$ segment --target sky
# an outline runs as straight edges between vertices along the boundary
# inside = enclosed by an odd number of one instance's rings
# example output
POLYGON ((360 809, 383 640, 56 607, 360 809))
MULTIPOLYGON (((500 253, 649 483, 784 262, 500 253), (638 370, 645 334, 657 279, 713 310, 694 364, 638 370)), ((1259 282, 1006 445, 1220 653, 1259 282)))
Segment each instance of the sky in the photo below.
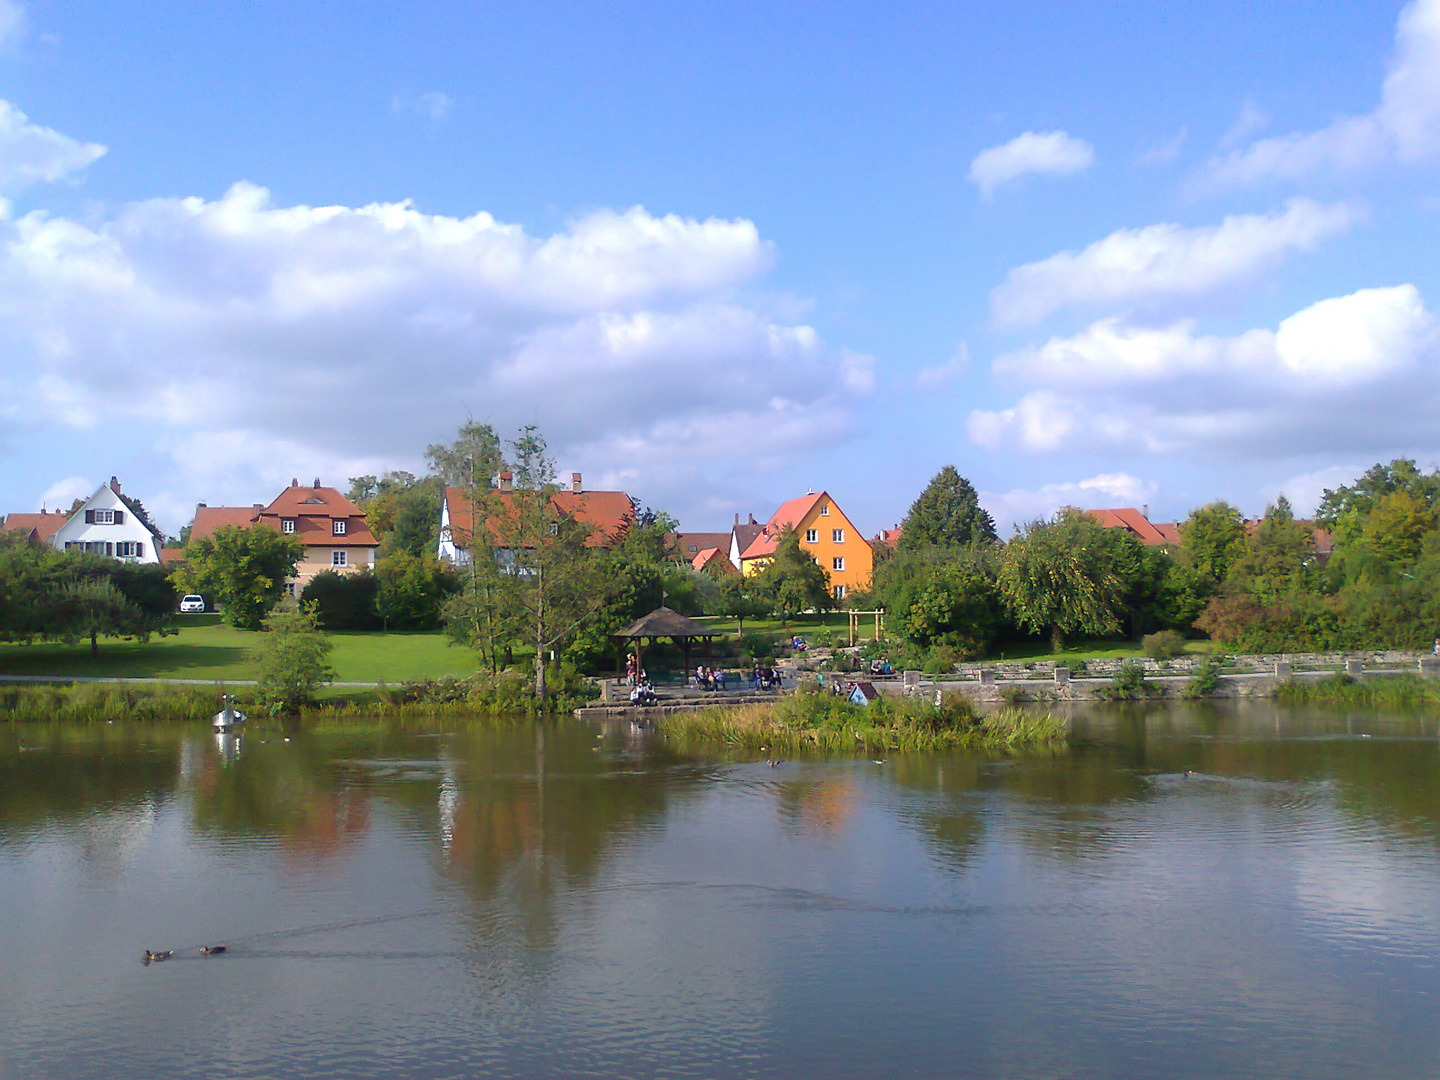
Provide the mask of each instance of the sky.
POLYGON ((563 477, 581 470, 588 488, 621 488, 694 530, 720 529, 812 488, 828 490, 863 532, 894 526, 931 475, 954 463, 1006 531, 1060 506, 1146 506, 1161 521, 1220 497, 1255 515, 1282 492, 1304 513, 1322 492, 1395 455, 1440 461, 1440 3, 1155 3, 623 4, 0 2, 0 512, 64 507, 114 474, 174 533, 197 504, 268 502, 292 477, 344 487, 352 475, 424 468, 424 449, 473 417, 509 434, 532 422, 545 434, 563 477))

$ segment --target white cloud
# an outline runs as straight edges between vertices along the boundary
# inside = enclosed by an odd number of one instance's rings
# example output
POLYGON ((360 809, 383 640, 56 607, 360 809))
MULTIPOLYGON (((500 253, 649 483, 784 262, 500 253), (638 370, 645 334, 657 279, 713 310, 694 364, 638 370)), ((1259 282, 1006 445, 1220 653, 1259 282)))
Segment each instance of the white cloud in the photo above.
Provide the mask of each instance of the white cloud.
POLYGON ((82 170, 106 153, 106 147, 97 144, 80 142, 51 129, 32 123, 26 114, 9 102, 0 99, 0 191, 12 191, 41 182, 55 182, 82 170))
POLYGON ((421 448, 448 435, 468 412, 504 430, 538 420, 558 455, 582 469, 652 467, 702 453, 742 470, 773 461, 783 448, 822 450, 848 434, 851 400, 874 386, 873 359, 827 346, 809 325, 777 323, 744 295, 772 266, 775 253, 750 221, 655 216, 640 208, 589 213, 553 235, 536 237, 481 212, 466 219, 424 214, 405 202, 353 207, 275 206, 263 188, 238 183, 220 199, 160 199, 128 205, 97 225, 36 212, 0 224, 0 374, 27 423, 82 428, 104 420, 107 437, 157 448, 174 457, 173 473, 148 500, 257 500, 296 474, 335 479, 396 464, 418 467, 421 448))
POLYGON ((922 369, 917 375, 917 384, 921 389, 934 390, 942 389, 950 384, 953 379, 967 370, 970 363, 970 353, 967 343, 961 342, 954 353, 944 364, 922 369))
POLYGON ((1136 160, 1138 164, 1150 166, 1158 166, 1172 163, 1178 159, 1188 136, 1188 128, 1182 127, 1173 137, 1155 145, 1138 155, 1136 160))
POLYGON ((1272 119, 1271 115, 1263 110, 1251 100, 1246 100, 1242 105, 1238 117, 1220 138, 1220 149, 1229 149, 1243 143, 1268 127, 1272 119))
POLYGON ((1094 151, 1090 144, 1063 131, 1053 131, 1044 133, 1026 132, 1007 143, 981 151, 971 163, 967 179, 978 185, 983 196, 990 197, 997 186, 1027 174, 1067 175, 1084 170, 1094 163, 1094 151))
POLYGON ((52 484, 40 495, 40 509, 68 511, 76 498, 88 498, 98 488, 98 484, 92 483, 86 478, 78 476, 71 476, 52 484))
POLYGON ((1324 239, 1349 227, 1358 212, 1346 204, 1323 205, 1308 199, 1292 199, 1282 212, 1228 216, 1217 226, 1187 228, 1171 222, 1117 231, 1079 251, 1068 251, 1012 269, 991 295, 992 314, 997 324, 1008 325, 1036 322, 1069 305, 1131 302, 1156 298, 1198 294, 1248 279, 1293 251, 1311 251, 1324 239))
POLYGON ((1014 489, 1002 493, 980 492, 981 503, 993 516, 1002 535, 1014 527, 1021 526, 1038 518, 1048 517, 1062 506, 1074 506, 1082 508, 1139 507, 1145 504, 1157 490, 1156 485, 1126 473, 1107 473, 1072 482, 1045 485, 1037 489, 1014 489))
POLYGON ((1391 159, 1406 162, 1422 160, 1440 153, 1440 0, 1416 0, 1403 10, 1398 19, 1395 49, 1382 89, 1380 103, 1370 114, 1342 118, 1317 131, 1267 138, 1211 161, 1208 179, 1219 184, 1248 184, 1272 178, 1295 178, 1323 170, 1343 172, 1391 159))
POLYGON ((0 46, 11 44, 23 34, 26 24, 26 12, 24 6, 14 0, 0 0, 0 46))
POLYGON ((441 91, 432 91, 413 95, 396 95, 391 102, 391 111, 397 115, 405 113, 413 113, 426 117, 433 123, 438 123, 446 118, 456 103, 453 97, 441 91))
POLYGON ((1298 516, 1309 517, 1313 515, 1325 490, 1350 484, 1369 467, 1351 464, 1330 466, 1325 468, 1292 476, 1282 482, 1265 486, 1259 492, 1261 497, 1258 505, 1272 505, 1282 493, 1288 498, 1298 516))
POLYGON ((1198 335, 1189 321, 1161 327, 1137 326, 1119 318, 1100 320, 1079 333, 996 358, 995 374, 1037 387, 1003 410, 973 410, 967 423, 971 440, 989 448, 1016 447, 1031 451, 1118 450, 1157 453, 1293 455, 1313 451, 1353 451, 1440 444, 1432 419, 1440 393, 1435 324, 1414 286, 1406 284, 1320 301, 1281 321, 1276 330, 1255 329, 1231 336, 1198 335))

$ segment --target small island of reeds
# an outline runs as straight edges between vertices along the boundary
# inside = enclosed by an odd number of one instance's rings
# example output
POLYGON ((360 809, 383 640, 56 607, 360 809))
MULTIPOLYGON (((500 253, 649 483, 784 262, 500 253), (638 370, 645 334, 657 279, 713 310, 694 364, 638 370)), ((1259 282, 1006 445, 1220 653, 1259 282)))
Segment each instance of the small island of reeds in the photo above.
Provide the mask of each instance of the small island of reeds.
POLYGON ((926 751, 969 749, 1009 752, 1024 750, 1060 751, 1069 744, 1065 721, 1050 714, 1011 706, 981 714, 961 695, 945 695, 938 704, 931 697, 903 697, 883 695, 866 706, 855 705, 847 698, 822 692, 802 692, 768 703, 726 706, 664 716, 655 721, 657 731, 678 741, 706 742, 759 751, 790 752, 813 750, 832 752, 926 751))

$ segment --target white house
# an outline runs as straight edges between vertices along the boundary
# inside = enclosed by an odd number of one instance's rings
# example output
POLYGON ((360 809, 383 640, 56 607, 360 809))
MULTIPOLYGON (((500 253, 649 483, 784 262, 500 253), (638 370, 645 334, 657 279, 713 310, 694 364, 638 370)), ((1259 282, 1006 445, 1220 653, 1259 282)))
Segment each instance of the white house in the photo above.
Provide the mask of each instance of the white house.
POLYGON ((101 486, 52 536, 50 542, 59 550, 81 550, 138 563, 159 563, 163 538, 151 528, 121 495, 121 485, 113 476, 108 483, 101 486))

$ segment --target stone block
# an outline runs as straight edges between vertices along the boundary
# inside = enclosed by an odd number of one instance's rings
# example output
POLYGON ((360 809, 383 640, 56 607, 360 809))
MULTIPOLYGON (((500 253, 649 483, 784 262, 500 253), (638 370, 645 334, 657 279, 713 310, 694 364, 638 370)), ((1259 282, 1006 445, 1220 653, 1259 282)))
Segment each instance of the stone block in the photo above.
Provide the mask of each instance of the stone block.
POLYGON ((1423 657, 1418 660, 1419 673, 1422 678, 1434 678, 1440 675, 1440 658, 1432 657, 1423 657))
POLYGON ((1065 684, 1070 680, 1071 672, 1067 667, 1059 666, 1055 666, 1053 673, 1053 679, 1056 684, 1065 684))
POLYGON ((1293 674, 1293 667, 1289 662, 1283 661, 1276 661, 1274 665, 1274 675, 1278 678, 1290 678, 1293 674))
POLYGON ((996 681, 996 674, 993 669, 985 668, 978 671, 978 677, 979 683, 983 686, 993 686, 996 681))
POLYGON ((903 688, 908 691, 918 688, 921 682, 922 672, 915 670, 908 670, 903 673, 903 688))
POLYGON ((1358 677, 1362 674, 1363 666, 1363 661, 1359 659, 1347 659, 1345 661, 1345 675, 1352 677, 1358 677))

